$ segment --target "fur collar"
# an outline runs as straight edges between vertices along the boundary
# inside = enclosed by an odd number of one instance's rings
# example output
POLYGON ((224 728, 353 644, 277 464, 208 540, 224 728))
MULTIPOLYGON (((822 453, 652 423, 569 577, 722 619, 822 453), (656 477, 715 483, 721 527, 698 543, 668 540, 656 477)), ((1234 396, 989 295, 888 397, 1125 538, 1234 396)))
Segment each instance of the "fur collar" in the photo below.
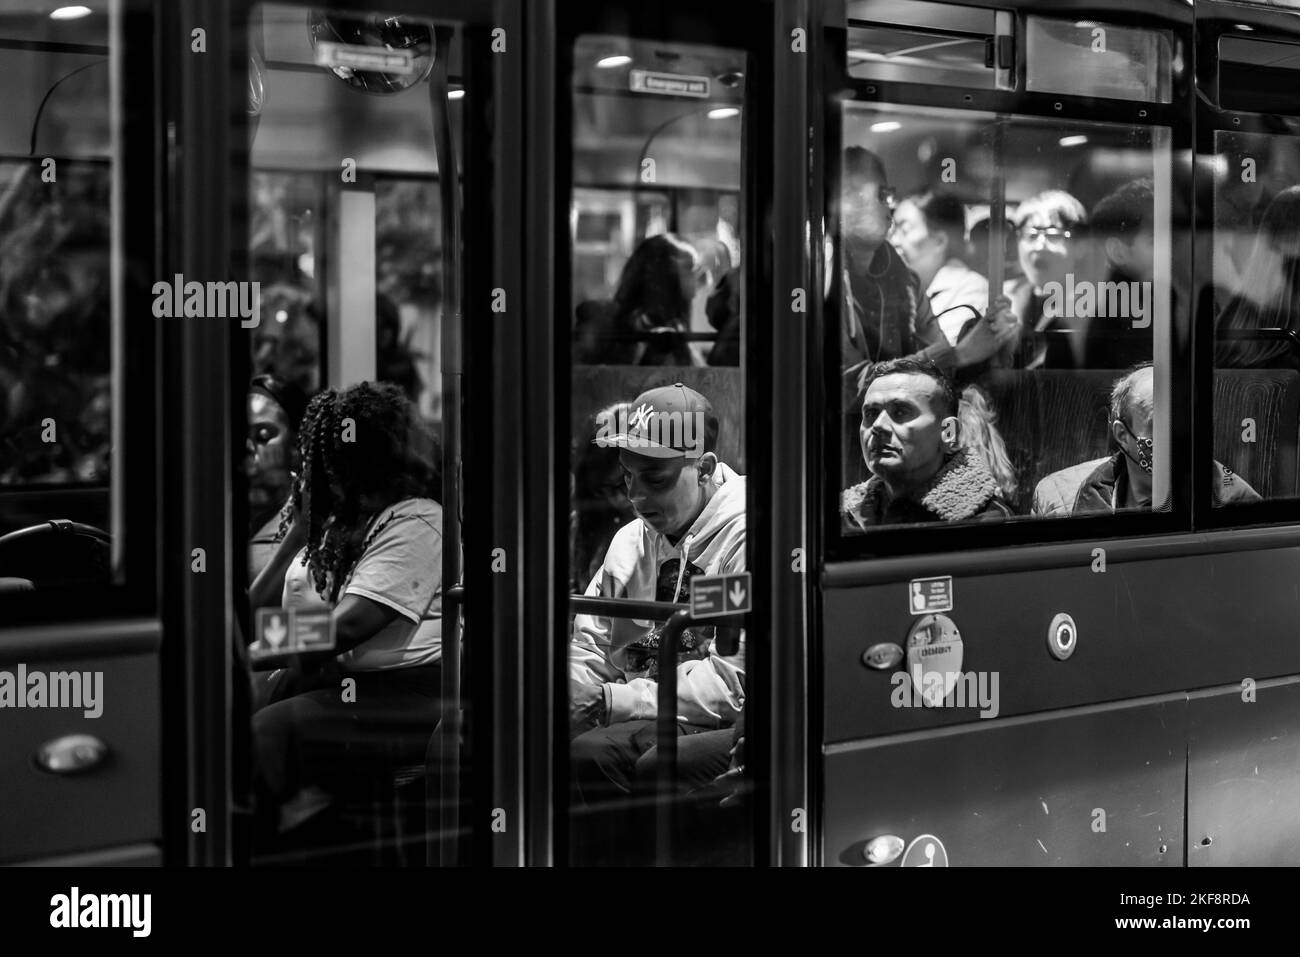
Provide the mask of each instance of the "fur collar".
MULTIPOLYGON (((972 518, 1000 494, 996 481, 978 457, 969 456, 963 448, 948 459, 919 503, 921 507, 937 516, 940 521, 954 522, 972 518)), ((874 476, 867 481, 847 489, 842 495, 842 510, 857 523, 865 525, 880 524, 892 500, 882 480, 874 476)))

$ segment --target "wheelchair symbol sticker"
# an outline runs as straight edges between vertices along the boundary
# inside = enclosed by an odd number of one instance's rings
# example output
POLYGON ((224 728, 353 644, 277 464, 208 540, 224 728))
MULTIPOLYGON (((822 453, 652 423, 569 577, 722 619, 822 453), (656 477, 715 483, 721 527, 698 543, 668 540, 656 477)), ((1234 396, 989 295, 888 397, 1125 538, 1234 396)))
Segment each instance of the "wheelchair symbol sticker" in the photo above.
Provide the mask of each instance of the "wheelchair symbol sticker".
POLYGON ((936 836, 925 834, 914 839, 909 845, 904 853, 900 867, 949 867, 947 853, 941 841, 936 836))

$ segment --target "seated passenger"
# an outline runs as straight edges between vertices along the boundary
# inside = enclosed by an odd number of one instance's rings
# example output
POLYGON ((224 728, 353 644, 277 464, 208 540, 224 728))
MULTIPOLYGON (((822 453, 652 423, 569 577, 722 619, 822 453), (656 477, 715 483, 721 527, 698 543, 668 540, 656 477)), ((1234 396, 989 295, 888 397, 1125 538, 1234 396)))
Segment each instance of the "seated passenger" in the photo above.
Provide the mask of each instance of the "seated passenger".
POLYGON ((1062 190, 1046 190, 1021 203, 1016 213, 1019 260, 1024 276, 1006 281, 1003 293, 1011 299, 1011 309, 1021 323, 1020 336, 1008 363, 1016 368, 1034 368, 1062 363, 1054 356, 1047 356, 1047 340, 1042 334, 1048 331, 1073 327, 1075 319, 1064 316, 1061 299, 1053 299, 1048 283, 1058 283, 1064 292, 1069 277, 1086 278, 1075 274, 1079 266, 1079 235, 1088 220, 1086 210, 1076 198, 1062 190))
POLYGON ((251 535, 248 554, 250 581, 254 580, 269 561, 279 540, 280 510, 289 497, 293 482, 293 474, 299 469, 298 448, 298 431, 308 399, 297 386, 273 375, 258 375, 251 381, 248 398, 248 437, 246 447, 245 470, 249 483, 249 514, 251 535))
POLYGON ((871 478, 842 492, 841 510, 847 524, 860 530, 879 525, 1002 519, 1012 514, 982 456, 962 447, 958 396, 953 381, 932 363, 909 357, 873 366, 867 378, 863 400, 860 445, 871 478))
MULTIPOLYGON (((1105 254, 1108 271, 1105 283, 1099 288, 1094 317, 1083 320, 1086 326, 1081 365, 1088 368, 1120 368, 1149 359, 1152 353, 1152 323, 1154 319, 1155 263, 1153 220, 1154 212, 1154 193, 1152 179, 1145 178, 1128 182, 1101 200, 1090 215, 1090 234, 1105 254), (1135 330, 1146 330, 1142 336, 1123 335, 1135 330)), ((1175 307, 1172 288, 1169 293, 1171 310, 1175 307)))
MULTIPOLYGON (((1150 508, 1152 503, 1153 444, 1152 427, 1154 408, 1153 371, 1148 363, 1118 379, 1112 389, 1109 413, 1112 437, 1120 450, 1110 457, 1090 461, 1055 472, 1041 480, 1035 490, 1032 514, 1061 517, 1090 512, 1112 512, 1126 508, 1150 508)), ((1216 505, 1259 500, 1260 495, 1244 480, 1215 461, 1211 485, 1216 505)))
MULTIPOLYGON (((1217 323, 1217 331, 1277 329, 1300 333, 1300 185, 1280 191, 1269 204, 1262 219, 1242 280, 1240 291, 1230 299, 1217 323)), ((1300 368, 1300 357, 1287 338, 1269 338, 1221 340, 1217 345, 1216 354, 1218 367, 1271 367, 1300 368)))
POLYGON ((573 495, 574 510, 571 519, 571 586, 575 593, 582 593, 600 570, 610 543, 618 529, 636 517, 627 497, 618 448, 598 446, 594 441, 602 423, 618 421, 618 416, 628 416, 632 409, 625 403, 615 403, 599 411, 587 421, 574 452, 573 495))
POLYGON ((328 610, 336 644, 328 650, 299 656, 294 666, 254 676, 252 731, 260 814, 264 827, 288 830, 329 806, 352 780, 366 781, 395 767, 423 763, 429 739, 440 718, 442 509, 435 447, 408 398, 395 385, 362 383, 341 391, 329 389, 311 399, 300 434, 301 473, 295 483, 281 543, 250 589, 250 606, 328 610), (341 693, 342 680, 350 679, 353 696, 341 693))
MULTIPOLYGON (((686 602, 692 577, 745 570, 745 479, 716 458, 718 423, 708 399, 679 383, 638 395, 629 418, 606 424, 596 442, 619 449, 630 501, 638 517, 618 530, 586 595, 607 598, 686 602)), ((578 614, 569 651, 572 773, 576 807, 627 798, 639 781, 645 787, 653 761, 658 708, 656 651, 661 629, 652 622, 578 614)), ((714 652, 712 627, 691 627, 683 636, 678 668, 678 731, 681 736, 677 771, 685 789, 706 784, 727 768, 733 726, 744 702, 744 641, 734 656, 723 658, 714 652)))
POLYGON ((895 212, 891 242, 905 263, 918 277, 932 312, 949 343, 956 346, 961 330, 971 319, 981 317, 990 305, 988 279, 967 265, 964 206, 958 198, 950 194, 928 190, 903 199, 895 212))
POLYGON ((698 254, 690 244, 668 233, 647 238, 636 247, 623 269, 611 302, 584 302, 578 306, 574 336, 574 362, 584 364, 672 365, 689 366, 704 364, 683 336, 690 328, 693 301, 700 279, 698 254))
POLYGON ((1000 495, 1006 504, 1014 502, 1019 485, 1016 470, 996 423, 998 417, 988 397, 978 385, 970 384, 963 389, 960 397, 958 417, 959 423, 959 440, 961 447, 980 460, 995 480, 1000 495))

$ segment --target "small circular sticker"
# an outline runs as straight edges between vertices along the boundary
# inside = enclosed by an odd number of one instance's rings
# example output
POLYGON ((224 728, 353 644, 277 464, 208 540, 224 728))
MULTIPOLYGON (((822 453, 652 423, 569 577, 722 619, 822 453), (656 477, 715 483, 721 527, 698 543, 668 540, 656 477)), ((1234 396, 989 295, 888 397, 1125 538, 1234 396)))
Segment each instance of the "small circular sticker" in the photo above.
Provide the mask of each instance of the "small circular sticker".
POLYGON ((928 834, 923 834, 912 841, 906 849, 900 867, 949 867, 947 852, 941 841, 935 836, 928 834))

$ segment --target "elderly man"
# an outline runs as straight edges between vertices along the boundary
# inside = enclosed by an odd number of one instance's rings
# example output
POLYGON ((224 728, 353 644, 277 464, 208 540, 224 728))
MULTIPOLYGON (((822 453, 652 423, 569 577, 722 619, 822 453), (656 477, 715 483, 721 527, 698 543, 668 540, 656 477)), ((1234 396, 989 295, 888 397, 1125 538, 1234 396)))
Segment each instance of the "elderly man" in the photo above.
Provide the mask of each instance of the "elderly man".
MULTIPOLYGON (((1033 515, 1062 517, 1081 513, 1114 511, 1127 508, 1150 508, 1152 504, 1154 391, 1152 366, 1146 363, 1117 380, 1112 389, 1109 414, 1112 438, 1119 451, 1109 457, 1085 462, 1048 475, 1036 486, 1032 511, 1033 515)), ((1214 461, 1214 477, 1211 485, 1216 505, 1260 500, 1260 495, 1244 480, 1214 461)))
POLYGON ((865 377, 860 434, 861 450, 871 478, 844 491, 840 507, 848 525, 861 529, 880 525, 1003 519, 1011 514, 981 456, 962 448, 959 420, 959 398, 952 380, 932 362, 908 357, 873 366, 865 377))

